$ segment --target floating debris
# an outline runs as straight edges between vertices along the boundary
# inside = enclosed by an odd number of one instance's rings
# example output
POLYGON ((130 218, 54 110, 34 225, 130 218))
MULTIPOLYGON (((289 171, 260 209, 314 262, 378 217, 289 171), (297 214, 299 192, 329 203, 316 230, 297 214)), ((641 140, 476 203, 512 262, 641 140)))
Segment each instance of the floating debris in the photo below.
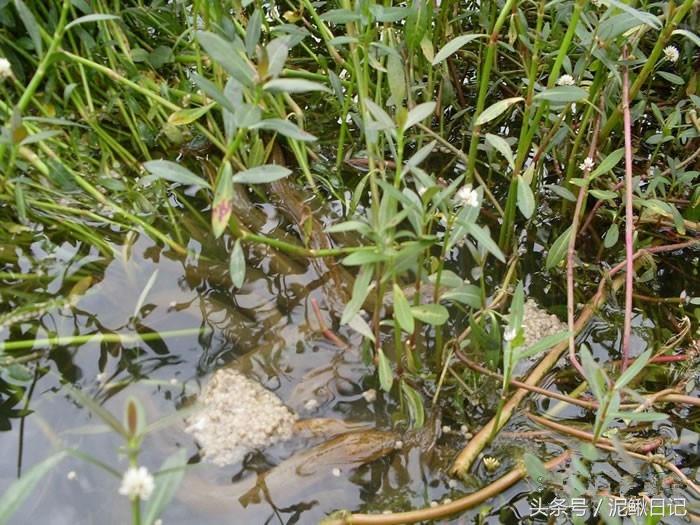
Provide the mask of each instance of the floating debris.
POLYGON ((213 376, 202 392, 199 399, 202 409, 188 421, 187 432, 192 434, 201 447, 204 459, 217 465, 223 466, 237 462, 250 450, 267 448, 277 442, 288 439, 292 436, 296 415, 283 404, 278 397, 257 382, 247 378, 234 369, 220 369, 213 376))
POLYGON ((368 389, 362 393, 362 396, 367 403, 373 403, 377 398, 377 393, 375 389, 368 389))

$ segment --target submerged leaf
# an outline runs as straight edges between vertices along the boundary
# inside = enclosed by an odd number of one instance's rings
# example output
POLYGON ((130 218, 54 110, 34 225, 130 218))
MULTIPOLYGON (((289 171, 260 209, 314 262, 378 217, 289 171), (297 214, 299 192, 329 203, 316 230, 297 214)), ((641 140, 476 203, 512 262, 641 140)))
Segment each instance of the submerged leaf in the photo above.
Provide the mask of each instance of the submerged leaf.
POLYGON ((240 240, 237 240, 231 253, 229 267, 230 276, 233 284, 236 288, 241 288, 245 280, 246 266, 245 258, 240 240))

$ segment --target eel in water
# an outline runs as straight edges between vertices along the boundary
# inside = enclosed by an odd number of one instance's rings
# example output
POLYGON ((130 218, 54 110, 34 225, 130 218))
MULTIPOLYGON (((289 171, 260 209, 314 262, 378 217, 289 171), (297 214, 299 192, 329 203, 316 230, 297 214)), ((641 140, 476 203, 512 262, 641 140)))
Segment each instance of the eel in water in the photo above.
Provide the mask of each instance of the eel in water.
POLYGON ((192 509, 208 513, 215 512, 219 515, 236 513, 253 504, 282 499, 291 500, 333 476, 333 469, 339 469, 345 477, 349 471, 387 456, 401 447, 403 451, 416 446, 424 452, 431 451, 436 441, 441 423, 439 411, 435 411, 430 419, 423 428, 403 433, 373 429, 347 430, 359 424, 330 419, 317 419, 301 420, 296 424, 295 435, 305 437, 332 434, 337 431, 341 433, 317 445, 294 454, 266 472, 257 475, 255 479, 247 478, 232 484, 222 485, 191 475, 186 475, 179 489, 178 498, 192 509))
POLYGON ((372 462, 385 456, 395 450, 399 434, 394 432, 371 429, 352 431, 338 435, 311 448, 293 455, 268 471, 258 475, 255 479, 247 478, 229 485, 220 485, 191 474, 185 476, 178 492, 178 499, 193 509, 207 513, 214 511, 219 515, 235 513, 248 506, 262 501, 266 498, 283 497, 288 498, 305 490, 331 476, 334 468, 339 468, 344 471, 372 462))

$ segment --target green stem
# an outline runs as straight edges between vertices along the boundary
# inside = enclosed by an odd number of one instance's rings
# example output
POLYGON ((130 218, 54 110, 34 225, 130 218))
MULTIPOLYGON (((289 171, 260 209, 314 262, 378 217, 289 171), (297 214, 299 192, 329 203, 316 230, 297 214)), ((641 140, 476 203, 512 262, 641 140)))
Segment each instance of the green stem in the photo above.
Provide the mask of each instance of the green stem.
POLYGON ((516 3, 516 0, 507 0, 500 13, 495 23, 489 40, 486 58, 480 71, 479 86, 476 108, 473 116, 472 125, 472 133, 468 157, 467 174, 467 180, 470 181, 473 179, 476 161, 476 156, 480 135, 480 126, 476 125, 476 121, 484 109, 486 98, 488 91, 491 71, 494 61, 500 31, 508 16, 516 3))
POLYGON ((138 342, 187 336, 202 333, 204 329, 198 327, 158 332, 150 332, 135 334, 103 333, 99 333, 86 334, 75 336, 59 336, 53 337, 14 341, 9 341, 0 343, 0 351, 28 349, 37 346, 49 347, 58 346, 80 345, 91 341, 98 342, 130 344, 138 342))

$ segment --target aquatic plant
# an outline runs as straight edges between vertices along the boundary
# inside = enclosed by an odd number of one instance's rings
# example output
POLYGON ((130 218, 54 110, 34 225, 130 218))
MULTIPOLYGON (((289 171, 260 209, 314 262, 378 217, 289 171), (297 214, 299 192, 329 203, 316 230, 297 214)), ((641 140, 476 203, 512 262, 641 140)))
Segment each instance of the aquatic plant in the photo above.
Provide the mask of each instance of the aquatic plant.
MULTIPOLYGON (((359 397, 382 410, 397 429, 422 428, 442 411, 450 429, 469 423, 474 436, 456 446, 451 474, 464 478, 530 394, 580 408, 585 429, 528 411, 529 424, 591 443, 583 457, 571 460, 569 496, 587 494, 588 464, 598 460, 592 446, 672 472, 689 491, 698 489, 687 473, 664 457, 652 460, 643 455, 660 447, 653 425, 671 413, 662 403, 694 406, 699 298, 660 284, 671 271, 696 280, 700 203, 700 141, 697 2, 690 0, 626 3, 615 0, 466 2, 447 0, 301 2, 300 3, 103 1, 0 2, 0 277, 2 281, 0 392, 13 420, 29 418, 34 387, 61 351, 99 343, 100 358, 123 351, 119 367, 134 380, 146 380, 150 369, 131 365, 142 345, 167 354, 166 340, 195 334, 203 347, 209 331, 202 327, 158 330, 146 326, 157 270, 153 271, 126 322, 110 329, 80 304, 98 285, 110 260, 127 259, 140 237, 153 241, 150 259, 211 267, 223 297, 246 294, 258 274, 314 274, 325 301, 311 302, 322 335, 349 355, 360 345, 366 366, 359 397), (621 326, 610 347, 591 352, 586 328, 595 315, 621 326), (654 318, 654 336, 640 352, 635 345, 640 310, 654 318), (558 389, 540 384, 550 372, 559 375, 558 389), (618 437, 626 431, 643 436, 641 446, 618 437), (75 251, 78 264, 61 265, 65 251, 75 251)), ((289 435, 296 416, 276 396, 237 370, 217 370, 202 393, 203 411, 189 418, 189 430, 213 464, 228 464, 289 435)), ((128 470, 108 468, 131 501, 134 523, 152 523, 170 499, 182 474, 183 454, 151 474, 138 460, 148 430, 139 403, 130 400, 122 423, 78 387, 62 387, 124 439, 128 470)), ((527 454, 501 478, 479 492, 402 515, 383 517, 343 512, 332 518, 340 523, 389 523, 441 518, 479 504, 526 476, 557 480, 546 473, 571 459, 566 453, 545 463, 527 454)), ((0 521, 8 518, 44 474, 65 456, 62 451, 24 473, 0 501, 0 521)), ((484 465, 495 472, 507 462, 495 454, 484 465)), ((65 384, 81 380, 62 364, 65 384)), ((219 361, 203 359, 202 373, 219 361)))

